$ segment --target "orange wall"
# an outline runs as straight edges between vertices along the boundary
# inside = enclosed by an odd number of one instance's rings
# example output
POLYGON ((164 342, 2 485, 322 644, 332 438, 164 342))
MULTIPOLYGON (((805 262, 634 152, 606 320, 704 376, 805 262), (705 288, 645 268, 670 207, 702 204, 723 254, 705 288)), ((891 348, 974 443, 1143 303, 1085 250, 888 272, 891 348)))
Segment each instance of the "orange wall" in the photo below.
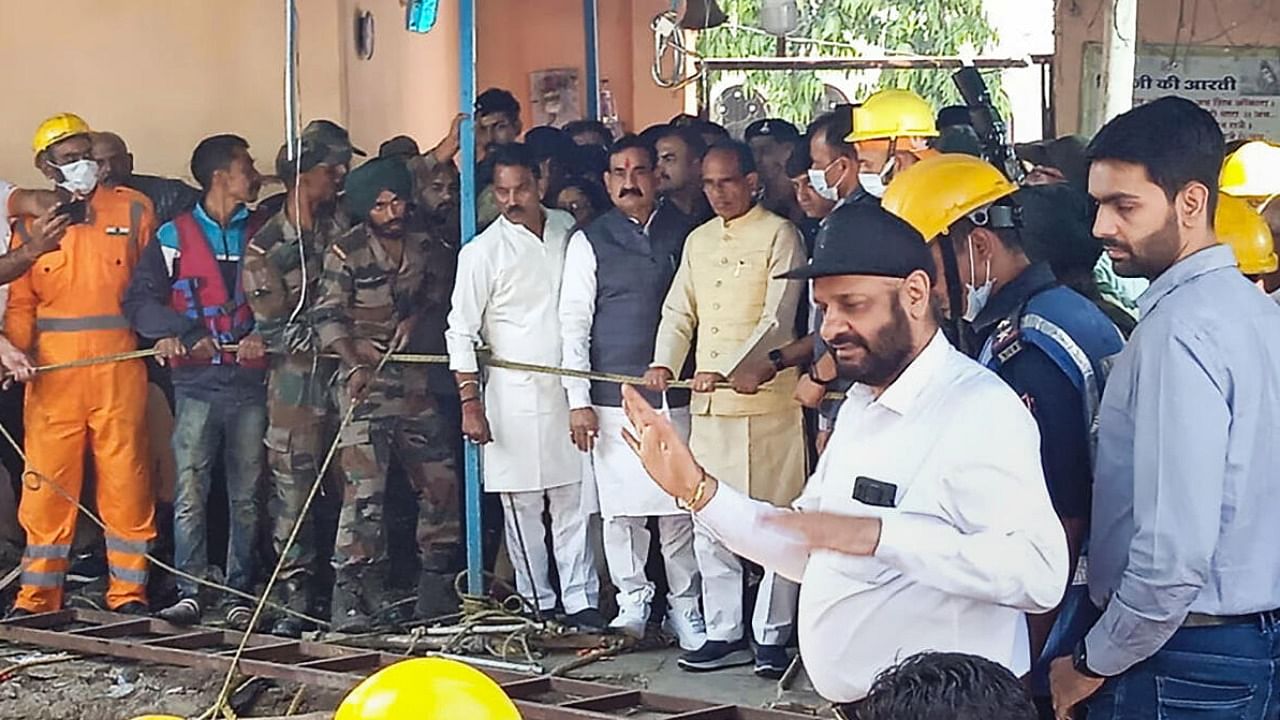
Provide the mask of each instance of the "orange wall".
MULTIPOLYGON (((511 90, 520 101, 526 129, 533 124, 530 109, 530 71, 566 67, 577 68, 583 94, 578 100, 585 113, 585 47, 581 0, 536 0, 536 11, 532 0, 484 0, 478 3, 478 91, 494 86, 511 90)), ((628 131, 636 131, 654 123, 664 121, 681 111, 683 95, 656 87, 648 76, 653 54, 650 20, 670 4, 665 0, 598 0, 599 67, 602 79, 608 80, 619 115, 628 131)))
MULTIPOLYGON (((1186 0, 1139 0, 1139 42, 1161 44, 1198 44, 1218 46, 1280 46, 1280 3, 1275 0, 1208 0, 1201 2, 1186 0), (1182 29, 1177 25, 1182 14, 1182 29)), ((1101 42, 1103 38, 1102 3, 1112 0, 1058 0, 1056 15, 1056 47, 1054 91, 1058 134, 1075 133, 1079 127, 1080 97, 1084 46, 1086 42, 1101 42)))
MULTIPOLYGON (((283 13, 280 3, 261 0, 218 0, 214 2, 135 0, 91 4, 83 0, 0 0, 0 87, 5 98, 0 116, 0 177, 43 186, 45 181, 32 166, 31 137, 41 119, 64 110, 80 114, 95 128, 118 132, 130 143, 139 171, 187 177, 190 153, 200 138, 223 131, 245 135, 258 159, 272 158, 283 139, 283 13)), ((307 117, 341 117, 342 94, 336 0, 306 0, 300 3, 302 110, 307 117)))

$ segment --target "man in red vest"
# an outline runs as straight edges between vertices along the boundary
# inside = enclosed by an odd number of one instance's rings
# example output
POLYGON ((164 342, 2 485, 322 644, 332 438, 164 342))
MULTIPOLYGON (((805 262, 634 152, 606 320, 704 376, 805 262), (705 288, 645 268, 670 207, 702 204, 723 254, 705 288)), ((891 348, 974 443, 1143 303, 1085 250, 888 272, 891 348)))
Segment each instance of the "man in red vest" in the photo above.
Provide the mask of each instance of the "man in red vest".
MULTIPOLYGON (((225 573, 228 586, 247 592, 253 588, 253 543, 258 517, 257 495, 263 464, 266 428, 265 387, 266 360, 262 338, 256 333, 240 280, 242 251, 251 231, 247 203, 255 201, 262 183, 245 139, 232 135, 218 135, 202 140, 193 153, 190 170, 205 192, 196 207, 159 228, 156 241, 146 249, 135 270, 124 301, 124 311, 138 334, 155 341, 162 363, 171 364, 176 403, 173 449, 179 470, 174 510, 175 562, 179 570, 196 577, 207 577, 206 511, 216 450, 222 446, 229 506, 229 543, 225 573), (240 346, 234 354, 221 348, 232 342, 240 346)), ((197 624, 202 616, 197 583, 179 576, 180 601, 158 613, 161 618, 179 624, 197 624)), ((244 627, 252 612, 239 598, 225 598, 225 615, 230 626, 244 627)))

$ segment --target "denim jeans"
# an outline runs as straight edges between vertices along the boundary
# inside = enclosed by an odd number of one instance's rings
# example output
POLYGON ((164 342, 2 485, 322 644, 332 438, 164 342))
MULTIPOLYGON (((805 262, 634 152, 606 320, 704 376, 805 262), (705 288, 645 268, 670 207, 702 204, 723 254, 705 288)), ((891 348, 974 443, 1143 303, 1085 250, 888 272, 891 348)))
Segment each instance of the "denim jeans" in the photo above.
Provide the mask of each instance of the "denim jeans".
POLYGON ((1178 630, 1160 651, 1120 676, 1109 680, 1088 703, 1088 720, 1277 720, 1280 716, 1278 661, 1280 657, 1280 613, 1267 613, 1262 620, 1222 626, 1185 628, 1178 630))
MULTIPOLYGON (((229 514, 229 542, 226 573, 227 585, 242 591, 252 590, 254 541, 258 516, 258 488, 264 465, 264 439, 267 421, 265 403, 242 402, 234 400, 195 398, 179 390, 177 394, 173 443, 178 475, 174 512, 175 564, 180 570, 197 577, 206 577, 208 560, 207 543, 207 507, 215 455, 219 447, 223 447, 229 514)), ((198 584, 180 577, 176 583, 183 597, 196 597, 198 584)))

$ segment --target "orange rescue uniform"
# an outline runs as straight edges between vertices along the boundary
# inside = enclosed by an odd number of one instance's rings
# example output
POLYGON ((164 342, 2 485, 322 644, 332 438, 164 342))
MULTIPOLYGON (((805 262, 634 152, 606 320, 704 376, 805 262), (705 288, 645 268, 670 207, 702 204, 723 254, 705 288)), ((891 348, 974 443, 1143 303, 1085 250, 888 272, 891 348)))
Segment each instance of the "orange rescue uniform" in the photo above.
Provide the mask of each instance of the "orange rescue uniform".
MULTIPOLYGON (((26 469, 18 518, 27 535, 21 589, 15 606, 35 613, 60 610, 78 509, 62 493, 78 499, 83 489, 85 447, 92 451, 96 473, 97 507, 107 527, 105 538, 110 575, 107 604, 112 610, 131 602, 146 603, 147 562, 144 555, 155 536, 153 495, 147 473, 146 425, 147 379, 143 360, 130 361, 39 373, 26 388, 24 409, 26 469)), ((69 228, 58 250, 42 255, 27 273, 11 284, 3 329, 14 346, 33 354, 39 366, 136 350, 136 337, 123 314, 120 304, 137 260, 157 228, 153 207, 145 196, 131 189, 99 187, 89 199, 88 222, 69 228)), ((19 224, 12 237, 16 247, 25 240, 27 226, 19 224)))

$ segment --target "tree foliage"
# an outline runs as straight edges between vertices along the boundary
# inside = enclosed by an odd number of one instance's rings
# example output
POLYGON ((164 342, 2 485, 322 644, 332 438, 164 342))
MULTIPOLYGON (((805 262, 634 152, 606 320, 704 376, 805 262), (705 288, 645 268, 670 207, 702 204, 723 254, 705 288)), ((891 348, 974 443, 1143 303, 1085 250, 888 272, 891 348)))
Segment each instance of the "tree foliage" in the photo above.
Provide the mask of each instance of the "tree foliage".
MULTIPOLYGON (((985 16, 981 0, 798 0, 801 15, 799 27, 788 38, 788 56, 854 57, 899 54, 924 55, 981 54, 996 43, 997 35, 985 16)), ((777 38, 749 29, 759 27, 760 0, 718 0, 731 20, 723 26, 699 32, 697 51, 705 57, 756 57, 777 55, 777 38)), ((821 102, 825 88, 816 71, 784 72, 754 71, 746 73, 745 91, 762 95, 769 107, 769 114, 802 123, 809 121, 821 102)), ((867 79, 857 83, 857 100, 877 88, 903 88, 913 90, 940 107, 961 102, 946 70, 890 70, 862 75, 867 79)), ((984 73, 998 103, 1003 103, 998 73, 984 73)), ((712 74, 705 81, 713 84, 719 79, 712 74)))

